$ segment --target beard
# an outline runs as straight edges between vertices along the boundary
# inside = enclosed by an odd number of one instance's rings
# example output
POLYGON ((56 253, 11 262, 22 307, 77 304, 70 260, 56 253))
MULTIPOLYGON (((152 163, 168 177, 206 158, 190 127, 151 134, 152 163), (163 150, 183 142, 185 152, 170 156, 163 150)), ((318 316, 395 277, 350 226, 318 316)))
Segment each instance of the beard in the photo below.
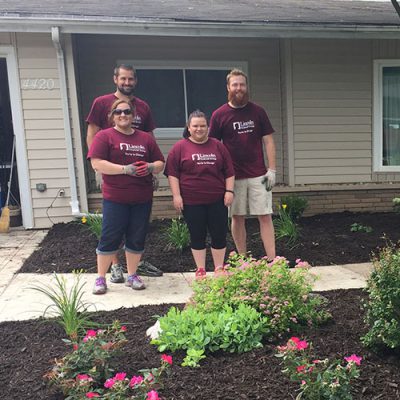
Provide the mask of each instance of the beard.
POLYGON ((122 86, 118 86, 118 89, 123 95, 128 96, 132 96, 134 91, 134 86, 124 86, 120 85, 122 86))
POLYGON ((249 95, 247 91, 245 92, 237 92, 239 93, 232 92, 228 92, 228 102, 229 102, 235 107, 244 107, 249 101, 249 95))

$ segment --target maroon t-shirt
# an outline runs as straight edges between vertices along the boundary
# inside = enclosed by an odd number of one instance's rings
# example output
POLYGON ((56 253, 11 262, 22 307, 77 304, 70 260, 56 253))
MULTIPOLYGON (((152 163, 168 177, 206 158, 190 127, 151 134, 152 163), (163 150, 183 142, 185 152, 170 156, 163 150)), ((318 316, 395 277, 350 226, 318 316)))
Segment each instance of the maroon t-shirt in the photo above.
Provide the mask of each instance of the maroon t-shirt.
POLYGON ((190 139, 183 139, 177 142, 169 152, 164 173, 167 176, 173 176, 179 179, 181 195, 183 199, 183 203, 189 205, 211 204, 223 198, 226 186, 225 179, 234 176, 234 171, 232 161, 230 156, 224 145, 219 141, 210 137, 207 142, 202 144, 193 143, 190 139))
MULTIPOLYGON (((100 129, 105 129, 111 127, 108 121, 108 115, 111 110, 111 106, 118 98, 117 98, 114 93, 101 96, 96 98, 93 103, 90 111, 85 122, 96 124, 100 129)), ((132 126, 137 129, 147 132, 151 132, 155 129, 155 125, 149 105, 144 101, 136 97, 131 101, 136 109, 136 114, 132 126)))
POLYGON ((232 158, 235 172, 235 178, 240 179, 257 177, 266 173, 266 169, 263 152, 263 143, 262 139, 264 135, 272 134, 274 130, 264 109, 254 103, 250 102, 243 108, 233 108, 227 103, 215 110, 212 115, 210 121, 209 135, 223 141, 232 158))
MULTIPOLYGON (((127 165, 139 161, 153 162, 165 160, 154 138, 147 133, 136 129, 132 135, 126 135, 113 128, 108 128, 97 133, 89 150, 87 158, 97 158, 109 161, 116 164, 127 165)), ((122 174, 118 175, 112 175, 102 174, 103 182, 102 186, 103 198, 120 203, 144 203, 152 200, 153 195, 152 174, 143 177, 136 177, 122 174)))

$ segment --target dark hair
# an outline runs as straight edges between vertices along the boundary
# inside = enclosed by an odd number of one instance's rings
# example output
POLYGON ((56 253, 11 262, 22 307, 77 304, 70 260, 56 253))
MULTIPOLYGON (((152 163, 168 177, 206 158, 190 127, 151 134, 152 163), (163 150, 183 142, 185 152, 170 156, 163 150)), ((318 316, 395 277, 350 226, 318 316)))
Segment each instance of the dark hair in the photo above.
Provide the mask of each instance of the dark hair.
POLYGON ((231 70, 226 77, 226 82, 229 86, 230 79, 231 77, 236 76, 241 76, 245 77, 246 83, 246 84, 248 83, 248 79, 246 74, 241 70, 237 68, 235 68, 231 70))
POLYGON ((113 115, 115 110, 120 104, 124 103, 128 104, 130 108, 132 111, 132 116, 134 119, 136 112, 136 110, 134 105, 129 101, 122 99, 116 99, 118 100, 114 101, 108 114, 108 121, 110 125, 113 125, 113 115))
POLYGON ((114 76, 117 77, 119 76, 120 70, 121 69, 134 72, 133 73, 134 79, 137 80, 137 76, 136 71, 132 65, 122 64, 120 64, 114 68, 114 76))
POLYGON ((192 119, 195 118, 204 118, 208 124, 207 119, 205 113, 197 109, 190 114, 188 118, 187 123, 185 127, 183 132, 183 136, 184 138, 188 138, 190 135, 190 131, 189 133, 188 126, 189 126, 192 119))

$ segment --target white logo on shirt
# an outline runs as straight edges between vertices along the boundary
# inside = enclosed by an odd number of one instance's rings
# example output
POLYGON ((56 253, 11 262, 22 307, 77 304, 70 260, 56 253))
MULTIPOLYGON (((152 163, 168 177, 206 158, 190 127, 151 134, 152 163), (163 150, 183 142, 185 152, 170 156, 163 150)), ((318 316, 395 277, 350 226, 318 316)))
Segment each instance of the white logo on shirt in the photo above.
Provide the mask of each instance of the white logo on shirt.
POLYGON ((233 122, 233 129, 235 130, 239 130, 238 134, 247 133, 252 132, 252 130, 255 126, 255 124, 253 120, 248 120, 250 121, 245 121, 233 122))
POLYGON ((216 155, 214 153, 206 154, 195 153, 193 154, 192 155, 192 160, 197 162, 196 163, 199 165, 205 164, 209 164, 213 165, 217 159, 216 155))
POLYGON ((146 152, 146 148, 142 145, 134 145, 127 143, 120 143, 120 150, 124 152, 126 156, 133 156, 144 157, 144 155, 146 152))

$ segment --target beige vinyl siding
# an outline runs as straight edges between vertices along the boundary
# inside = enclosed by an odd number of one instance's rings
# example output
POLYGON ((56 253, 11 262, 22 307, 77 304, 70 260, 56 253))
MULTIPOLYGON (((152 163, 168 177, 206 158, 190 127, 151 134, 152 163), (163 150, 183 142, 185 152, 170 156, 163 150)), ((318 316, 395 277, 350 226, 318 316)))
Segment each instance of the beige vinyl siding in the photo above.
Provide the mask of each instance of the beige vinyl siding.
POLYGON ((359 183, 372 181, 372 83, 371 42, 367 40, 292 40, 293 79, 293 106, 295 169, 295 184, 305 184, 359 183))
POLYGON ((0 32, 0 45, 10 45, 12 44, 11 33, 7 32, 0 32))
POLYGON ((66 221, 71 218, 69 181, 65 139, 57 63, 56 52, 52 43, 50 34, 29 34, 21 33, 16 36, 19 71, 21 82, 21 93, 25 130, 27 154, 30 176, 30 185, 33 205, 34 227, 39 228, 49 227, 56 222, 66 221), (54 89, 24 89, 24 83, 25 79, 54 79, 54 89), (36 190, 36 183, 43 183, 47 184, 47 190, 41 193, 36 190), (65 188, 65 197, 56 197, 60 188, 65 188))
MULTIPOLYGON (((209 61, 211 66, 213 61, 234 61, 247 62, 250 81, 251 99, 264 107, 267 111, 276 132, 274 136, 277 148, 278 180, 282 182, 282 141, 279 66, 279 40, 243 39, 205 38, 149 37, 86 35, 75 37, 76 54, 79 65, 80 98, 82 119, 86 118, 94 97, 115 91, 112 74, 116 61, 121 59, 146 60, 158 60, 162 66, 163 60, 174 61, 172 60, 209 61)), ((165 155, 175 141, 168 139, 157 140, 165 155)), ((166 178, 161 178, 161 185, 165 188, 167 182, 166 178)), ((177 132, 179 137, 182 132, 177 132)), ((140 75, 138 78, 140 86, 140 75)))

